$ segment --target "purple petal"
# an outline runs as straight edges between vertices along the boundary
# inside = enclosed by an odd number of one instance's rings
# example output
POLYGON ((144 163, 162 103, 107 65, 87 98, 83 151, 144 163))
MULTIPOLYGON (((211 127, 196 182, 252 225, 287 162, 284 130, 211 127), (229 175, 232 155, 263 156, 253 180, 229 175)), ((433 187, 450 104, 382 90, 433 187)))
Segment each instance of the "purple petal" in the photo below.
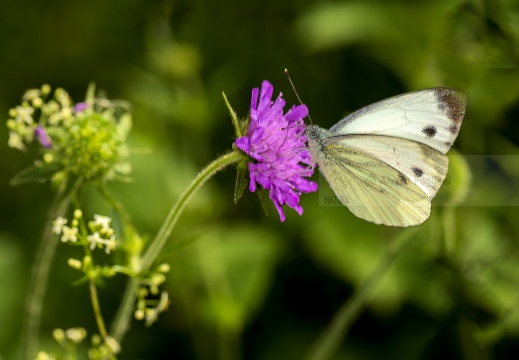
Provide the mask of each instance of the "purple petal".
POLYGON ((273 92, 273 88, 271 84, 267 81, 265 80, 262 84, 260 95, 260 99, 259 104, 257 108, 257 110, 260 115, 260 116, 264 114, 266 110, 270 107, 273 92))
POLYGON ((47 133, 42 125, 39 125, 35 128, 34 133, 37 139, 43 147, 48 149, 52 148, 51 140, 47 133))
POLYGON ((89 108, 90 106, 90 104, 86 102, 80 102, 82 103, 77 103, 73 108, 73 112, 76 113, 81 112, 89 108))
POLYGON ((257 104, 258 100, 259 90, 258 88, 254 88, 252 91, 251 102, 251 107, 250 105, 251 110, 256 110, 257 108, 257 104))
POLYGON ((308 108, 304 105, 301 105, 297 106, 293 106, 285 116, 286 120, 290 122, 301 119, 305 118, 308 114, 308 108))
POLYGON ((251 192, 255 192, 256 190, 256 181, 254 173, 254 164, 250 163, 249 164, 250 182, 249 189, 251 192))
POLYGON ((250 141, 248 137, 243 136, 235 140, 235 144, 239 149, 248 154, 250 150, 250 141))

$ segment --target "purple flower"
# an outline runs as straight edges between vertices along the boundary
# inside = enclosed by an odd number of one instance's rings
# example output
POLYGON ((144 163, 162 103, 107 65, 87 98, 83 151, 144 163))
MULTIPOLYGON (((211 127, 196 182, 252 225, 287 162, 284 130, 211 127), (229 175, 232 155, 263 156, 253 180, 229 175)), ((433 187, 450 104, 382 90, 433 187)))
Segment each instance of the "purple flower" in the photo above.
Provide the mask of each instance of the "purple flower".
POLYGON ((37 139, 45 149, 46 147, 47 149, 52 148, 51 140, 47 133, 42 125, 39 125, 35 128, 34 133, 37 139))
POLYGON ((269 196, 278 210, 281 221, 286 220, 282 205, 285 204, 292 208, 301 215, 304 209, 299 205, 299 198, 302 193, 313 192, 317 190, 317 184, 305 178, 313 175, 313 168, 310 154, 306 147, 305 125, 303 119, 307 114, 307 109, 305 105, 294 106, 285 114, 283 114, 284 101, 281 92, 276 100, 272 103, 273 86, 267 81, 263 81, 260 93, 258 88, 253 89, 252 94, 250 113, 250 123, 246 135, 235 140, 236 146, 256 161, 248 163, 250 178, 249 190, 253 193, 256 189, 256 182, 269 191, 269 196))
POLYGON ((76 113, 84 111, 90 107, 90 104, 86 102, 80 102, 82 103, 77 103, 73 108, 73 112, 76 113))

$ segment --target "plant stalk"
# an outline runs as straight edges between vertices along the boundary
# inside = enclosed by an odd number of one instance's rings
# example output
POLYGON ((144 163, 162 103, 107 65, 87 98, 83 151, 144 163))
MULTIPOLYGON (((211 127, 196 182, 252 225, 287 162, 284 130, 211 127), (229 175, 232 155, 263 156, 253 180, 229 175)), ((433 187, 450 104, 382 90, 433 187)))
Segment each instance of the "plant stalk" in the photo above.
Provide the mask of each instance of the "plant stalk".
POLYGON ((71 200, 70 195, 62 193, 58 193, 49 212, 48 218, 43 230, 42 240, 38 249, 35 263, 32 269, 32 273, 26 300, 26 306, 24 316, 24 324, 21 339, 22 359, 31 360, 35 358, 38 347, 42 308, 47 286, 49 272, 52 264, 57 245, 59 241, 59 237, 52 233, 53 220, 62 215, 67 211, 71 200))
POLYGON ((309 360, 318 360, 329 359, 333 356, 344 340, 351 326, 360 315, 365 307, 369 302, 374 292, 386 273, 409 240, 417 230, 413 228, 402 232, 389 246, 383 257, 372 272, 355 291, 351 297, 344 303, 323 332, 311 348, 306 358, 309 360))
MULTIPOLYGON (((212 162, 197 175, 173 206, 168 215, 164 223, 143 256, 141 262, 141 271, 144 272, 148 271, 159 254, 169 237, 178 219, 182 213, 185 207, 198 190, 217 172, 232 164, 237 163, 243 156, 238 152, 234 151, 226 154, 218 158, 212 162)), ((133 311, 136 293, 139 281, 132 277, 129 281, 120 306, 111 329, 112 336, 116 341, 120 343, 128 329, 133 311)))

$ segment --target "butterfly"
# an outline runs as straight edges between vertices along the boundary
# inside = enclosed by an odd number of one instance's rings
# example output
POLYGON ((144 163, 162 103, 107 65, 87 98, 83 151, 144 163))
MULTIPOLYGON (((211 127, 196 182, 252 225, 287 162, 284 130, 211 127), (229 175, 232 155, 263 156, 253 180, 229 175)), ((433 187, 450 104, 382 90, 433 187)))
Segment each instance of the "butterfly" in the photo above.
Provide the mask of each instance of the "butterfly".
POLYGON ((433 88, 404 94, 380 101, 355 111, 327 130, 314 125, 307 126, 306 130, 312 161, 316 163, 338 198, 356 216, 377 224, 405 227, 421 224, 429 217, 431 210, 431 201, 437 193, 446 176, 448 168, 448 158, 446 154, 457 137, 465 113, 466 99, 462 93, 446 88, 433 88))

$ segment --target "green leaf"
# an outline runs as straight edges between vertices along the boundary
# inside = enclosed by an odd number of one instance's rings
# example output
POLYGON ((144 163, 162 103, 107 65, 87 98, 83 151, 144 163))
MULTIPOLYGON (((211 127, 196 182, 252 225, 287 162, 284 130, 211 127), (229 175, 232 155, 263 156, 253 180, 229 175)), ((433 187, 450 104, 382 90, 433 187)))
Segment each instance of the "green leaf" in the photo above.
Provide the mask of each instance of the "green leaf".
POLYGON ((55 163, 53 164, 46 164, 38 166, 36 165, 31 166, 23 170, 13 177, 10 182, 11 186, 16 186, 24 183, 37 182, 42 182, 51 178, 54 173, 61 169, 61 165, 55 163))
POLYGON ((248 180, 247 173, 248 175, 247 163, 248 163, 247 159, 242 159, 237 165, 236 182, 235 186, 234 199, 234 203, 236 204, 243 194, 246 187, 247 187, 248 180))

